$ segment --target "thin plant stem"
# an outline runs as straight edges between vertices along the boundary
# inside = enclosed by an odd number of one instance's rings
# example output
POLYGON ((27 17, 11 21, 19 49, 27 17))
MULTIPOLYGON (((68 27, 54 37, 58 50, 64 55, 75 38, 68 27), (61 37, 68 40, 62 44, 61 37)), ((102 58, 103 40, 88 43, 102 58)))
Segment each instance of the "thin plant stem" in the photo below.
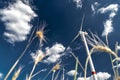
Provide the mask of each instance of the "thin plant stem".
POLYGON ((53 71, 52 78, 52 80, 54 80, 55 71, 53 71))
MULTIPOLYGON (((93 52, 95 48, 96 47, 93 47, 90 52, 90 54, 87 58, 86 60, 85 67, 84 79, 86 80, 87 68, 88 63, 89 59, 93 52)), ((117 55, 112 51, 110 52, 115 54, 111 54, 116 58, 117 58, 117 55)), ((108 53, 106 49, 105 52, 107 52, 108 53)))
POLYGON ((28 80, 31 80, 32 76, 33 73, 35 69, 37 64, 35 62, 34 65, 32 69, 28 78, 28 80))
MULTIPOLYGON (((78 64, 79 64, 83 71, 84 73, 85 71, 85 70, 79 60, 78 59, 78 64)), ((73 52, 70 52, 75 59, 77 62, 77 57, 75 56, 73 52)))
MULTIPOLYGON (((116 73, 113 67, 114 67, 114 65, 112 61, 112 56, 113 55, 109 54, 112 67, 113 72, 116 78, 116 73)), ((109 46, 108 35, 106 35, 106 43, 109 48, 109 46)))
POLYGON ((47 70, 48 69, 43 69, 39 71, 34 74, 33 74, 31 78, 35 78, 34 77, 42 72, 47 70))
POLYGON ((6 76, 5 76, 4 80, 8 80, 7 79, 11 73, 17 65, 18 64, 20 60, 23 56, 31 44, 32 42, 35 38, 34 36, 32 39, 33 34, 35 30, 35 27, 28 41, 28 43, 25 48, 21 55, 20 56, 13 65, 10 69, 6 76))
POLYGON ((54 80, 58 80, 57 79, 60 73, 60 69, 59 71, 56 75, 54 79, 54 80))
POLYGON ((74 80, 76 80, 78 67, 78 59, 77 57, 75 69, 74 80))

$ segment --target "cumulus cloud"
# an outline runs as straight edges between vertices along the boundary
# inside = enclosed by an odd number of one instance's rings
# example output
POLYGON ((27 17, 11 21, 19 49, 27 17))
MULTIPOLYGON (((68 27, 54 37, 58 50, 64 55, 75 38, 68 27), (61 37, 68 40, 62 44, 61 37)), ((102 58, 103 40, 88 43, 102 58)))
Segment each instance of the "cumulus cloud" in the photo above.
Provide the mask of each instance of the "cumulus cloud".
POLYGON ((73 2, 75 2, 77 6, 77 8, 82 8, 82 0, 73 0, 73 2))
POLYGON ((112 21, 116 14, 118 10, 119 5, 117 4, 111 4, 106 7, 101 8, 97 11, 100 12, 102 14, 109 12, 110 12, 109 17, 104 23, 104 30, 102 34, 102 36, 106 36, 110 33, 113 32, 114 29, 113 28, 112 22, 114 21, 112 21))
POLYGON ((0 79, 3 78, 3 75, 4 74, 0 73, 0 79))
MULTIPOLYGON (((106 80, 110 78, 111 76, 109 73, 105 72, 100 72, 95 75, 97 75, 97 79, 100 80, 106 80)), ((93 80, 93 76, 89 76, 91 77, 87 77, 86 80, 93 80)), ((84 77, 78 77, 77 80, 84 80, 84 77)))
POLYGON ((47 47, 46 49, 46 53, 45 51, 46 55, 48 55, 48 58, 43 61, 45 63, 54 63, 60 59, 60 57, 61 57, 65 54, 63 53, 65 49, 65 47, 61 44, 58 43, 54 44, 51 48, 47 47))
POLYGON ((32 27, 29 23, 31 20, 32 19, 37 16, 33 10, 31 9, 30 5, 26 4, 19 0, 17 0, 14 4, 10 4, 7 8, 1 9, 0 12, 1 18, 0 16, 1 21, 3 21, 5 25, 6 30, 3 35, 4 35, 7 41, 11 43, 24 41, 25 40, 27 39, 27 35, 29 34, 32 27))
POLYGON ((68 76, 74 76, 77 72, 77 74, 79 73, 75 70, 71 70, 68 72, 67 73, 68 76))

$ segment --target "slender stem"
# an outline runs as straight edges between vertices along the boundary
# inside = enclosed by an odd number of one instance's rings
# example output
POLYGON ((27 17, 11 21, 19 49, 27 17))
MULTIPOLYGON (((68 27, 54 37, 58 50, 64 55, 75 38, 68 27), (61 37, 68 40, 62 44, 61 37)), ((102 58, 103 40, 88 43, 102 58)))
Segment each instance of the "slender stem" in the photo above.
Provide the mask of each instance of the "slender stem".
POLYGON ((42 72, 46 71, 48 69, 43 69, 39 71, 34 74, 33 74, 31 78, 35 77, 37 75, 42 72))
POLYGON ((33 73, 35 69, 37 64, 35 62, 34 65, 28 78, 28 80, 31 80, 32 76, 33 73))
POLYGON ((60 73, 60 69, 59 71, 56 75, 54 79, 54 80, 58 80, 57 79, 60 73))
POLYGON ((78 59, 77 57, 75 69, 74 80, 76 80, 78 67, 78 59))
POLYGON ((31 80, 32 76, 33 73, 35 69, 37 64, 35 62, 31 72, 30 73, 29 78, 28 76, 28 80, 31 80))
POLYGON ((21 58, 22 58, 25 53, 27 49, 30 45, 28 44, 25 49, 20 56, 16 61, 7 74, 4 79, 4 80, 8 80, 7 79, 13 70, 19 62, 21 58))
POLYGON ((64 73, 64 67, 63 69, 63 73, 62 80, 66 79, 65 78, 64 73))
POLYGON ((52 78, 52 80, 54 80, 55 71, 53 71, 52 78))
POLYGON ((32 42, 35 38, 34 36, 32 39, 33 34, 35 30, 35 27, 28 41, 28 43, 25 48, 21 55, 20 56, 13 65, 10 69, 9 71, 6 75, 4 79, 4 80, 8 80, 7 79, 11 73, 17 65, 18 64, 20 60, 23 56, 28 48, 31 44, 32 42))
MULTIPOLYGON (((117 45, 118 47, 118 42, 116 42, 115 48, 115 52, 118 56, 118 52, 117 45)), ((115 79, 116 79, 118 75, 119 77, 119 70, 118 72, 119 68, 117 67, 115 73, 116 71, 115 79)), ((118 61, 116 61, 116 65, 118 65, 118 61)))
MULTIPOLYGON (((116 73, 113 67, 114 67, 114 65, 112 61, 112 56, 113 55, 109 54, 112 67, 113 72, 116 78, 116 73)), ((109 48, 109 46, 108 35, 106 35, 106 43, 109 48)))
MULTIPOLYGON (((84 73, 85 71, 85 70, 79 60, 78 59, 78 64, 79 64, 83 71, 84 73)), ((77 59, 77 58, 74 54, 73 52, 70 52, 75 59, 76 61, 77 59)))

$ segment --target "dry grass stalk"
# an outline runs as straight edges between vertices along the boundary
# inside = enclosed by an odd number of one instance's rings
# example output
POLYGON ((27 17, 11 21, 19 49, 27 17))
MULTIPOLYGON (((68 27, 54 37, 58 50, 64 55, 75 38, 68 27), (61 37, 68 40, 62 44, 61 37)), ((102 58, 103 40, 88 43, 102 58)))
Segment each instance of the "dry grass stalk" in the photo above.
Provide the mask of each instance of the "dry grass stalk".
POLYGON ((53 72, 52 79, 54 77, 54 73, 58 70, 60 69, 60 62, 58 63, 54 66, 53 67, 48 73, 42 80, 46 80, 46 79, 51 72, 53 72))
POLYGON ((114 80, 120 80, 120 77, 118 77, 114 80))
POLYGON ((59 63, 55 65, 52 69, 53 73, 52 76, 52 80, 54 80, 54 76, 56 71, 60 69, 60 64, 59 63))
POLYGON ((60 64, 57 64, 53 67, 52 71, 55 72, 60 69, 60 64))
POLYGON ((8 80, 7 79, 11 73, 17 65, 21 59, 24 55, 27 49, 28 49, 32 42, 35 38, 34 36, 33 38, 33 34, 35 31, 35 27, 34 30, 33 30, 31 35, 28 41, 28 43, 25 48, 24 50, 19 57, 15 62, 12 67, 11 67, 9 71, 6 75, 4 79, 4 80, 8 80))
POLYGON ((16 80, 18 77, 22 69, 21 66, 14 74, 12 78, 12 80, 16 80))
POLYGON ((28 80, 31 80, 32 76, 33 73, 38 63, 42 61, 42 60, 45 56, 41 50, 38 50, 36 54, 34 55, 32 55, 33 61, 34 59, 34 64, 29 76, 28 80))
POLYGON ((115 58, 118 58, 117 54, 108 47, 97 35, 92 34, 92 37, 88 36, 87 37, 87 43, 91 45, 93 47, 90 51, 90 53, 86 60, 85 67, 84 79, 86 80, 87 68, 88 62, 91 55, 94 51, 95 50, 97 50, 108 53, 108 54, 112 54, 115 58))
POLYGON ((118 58, 118 57, 115 52, 110 49, 110 48, 102 46, 94 46, 91 50, 92 53, 94 50, 99 50, 99 51, 108 53, 113 55, 114 56, 116 57, 114 58, 118 58))

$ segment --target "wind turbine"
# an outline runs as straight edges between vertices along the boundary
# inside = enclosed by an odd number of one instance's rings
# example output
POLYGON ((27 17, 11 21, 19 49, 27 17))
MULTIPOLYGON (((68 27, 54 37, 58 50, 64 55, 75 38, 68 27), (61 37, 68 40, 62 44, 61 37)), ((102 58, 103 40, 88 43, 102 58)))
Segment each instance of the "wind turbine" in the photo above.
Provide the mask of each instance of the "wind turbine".
POLYGON ((77 39, 81 34, 82 33, 87 34, 87 33, 82 31, 83 24, 85 16, 85 14, 83 14, 82 21, 80 27, 80 31, 79 29, 78 33, 71 42, 71 43, 77 39))
POLYGON ((79 27, 81 27, 78 33, 72 41, 72 42, 80 36, 81 36, 82 39, 84 43, 86 50, 88 56, 90 56, 89 61, 91 72, 93 76, 93 80, 97 80, 96 72, 94 66, 92 59, 90 55, 90 53, 87 43, 85 36, 86 35, 88 35, 88 33, 83 31, 82 30, 84 20, 85 16, 85 14, 84 14, 82 19, 81 26, 79 27))

